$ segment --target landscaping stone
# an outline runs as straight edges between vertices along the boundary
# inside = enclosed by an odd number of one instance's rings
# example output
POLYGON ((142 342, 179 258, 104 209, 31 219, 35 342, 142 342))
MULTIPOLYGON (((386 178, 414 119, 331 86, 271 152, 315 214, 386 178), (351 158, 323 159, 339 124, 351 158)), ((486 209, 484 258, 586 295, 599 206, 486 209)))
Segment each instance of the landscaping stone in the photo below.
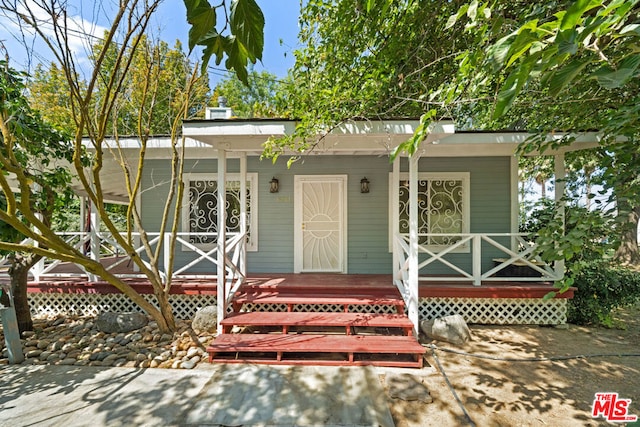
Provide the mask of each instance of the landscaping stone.
POLYGON ((206 306, 199 309, 196 313, 194 317, 192 323, 192 329, 198 333, 209 332, 215 332, 217 328, 217 306, 206 306))
POLYGON ((105 313, 101 313, 96 319, 96 325, 101 332, 108 333, 117 333, 128 332, 142 328, 148 323, 148 319, 145 314, 138 312, 129 312, 123 313, 107 312, 105 313))
POLYGON ((463 345, 471 339, 471 333, 463 317, 456 314, 420 322, 420 328, 425 335, 430 338, 435 340, 444 341, 457 345, 463 345))
POLYGON ((192 369, 196 366, 196 362, 189 360, 187 361, 181 362, 180 367, 183 369, 192 369))
MULTIPOLYGON (((106 332, 98 330, 98 322, 92 317, 67 316, 54 319, 34 317, 34 330, 22 335, 21 342, 24 354, 28 357, 24 364, 52 365, 101 366, 125 366, 141 368, 149 368, 154 367, 192 369, 203 363, 209 363, 204 348, 213 338, 213 334, 209 332, 197 335, 189 331, 190 321, 177 320, 178 333, 174 334, 162 334, 154 322, 149 322, 136 332, 106 332)), ((0 365, 9 364, 7 349, 0 354, 0 365)))

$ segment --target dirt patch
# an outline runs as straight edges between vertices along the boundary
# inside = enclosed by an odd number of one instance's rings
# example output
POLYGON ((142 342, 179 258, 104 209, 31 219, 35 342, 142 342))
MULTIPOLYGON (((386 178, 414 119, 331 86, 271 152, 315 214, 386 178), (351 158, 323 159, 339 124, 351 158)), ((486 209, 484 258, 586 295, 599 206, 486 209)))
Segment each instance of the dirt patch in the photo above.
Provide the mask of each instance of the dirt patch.
POLYGON ((438 426, 461 425, 494 426, 588 426, 613 425, 602 418, 594 419, 590 415, 595 392, 617 392, 621 398, 630 399, 629 414, 640 416, 640 319, 640 304, 618 311, 616 318, 623 329, 610 329, 570 325, 566 328, 527 326, 487 326, 471 325, 473 340, 463 347, 455 347, 446 343, 434 342, 438 349, 428 350, 425 360, 431 365, 418 373, 434 401, 427 404, 420 401, 390 398, 391 411, 397 426, 438 426), (438 366, 438 361, 459 398, 457 403, 438 366))

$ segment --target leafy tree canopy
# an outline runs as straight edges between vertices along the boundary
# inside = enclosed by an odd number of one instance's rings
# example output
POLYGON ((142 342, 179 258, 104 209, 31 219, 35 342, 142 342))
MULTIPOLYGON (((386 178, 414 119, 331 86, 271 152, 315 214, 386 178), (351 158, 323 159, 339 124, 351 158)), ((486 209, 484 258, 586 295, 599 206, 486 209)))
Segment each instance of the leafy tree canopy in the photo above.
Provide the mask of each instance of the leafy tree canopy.
MULTIPOLYGON (((486 125, 514 122, 525 123, 544 134, 554 130, 597 130, 602 134, 601 149, 595 155, 596 162, 585 160, 587 168, 598 170, 601 184, 611 191, 611 201, 616 206, 618 236, 622 237, 617 257, 622 261, 635 263, 640 262, 637 240, 638 220, 640 216, 640 129, 638 119, 640 100, 640 26, 638 15, 640 9, 638 0, 580 0, 553 5, 546 13, 518 15, 517 26, 506 31, 501 23, 505 21, 503 15, 495 13, 495 4, 485 4, 474 1, 462 6, 456 14, 451 16, 448 27, 472 35, 477 41, 477 48, 467 50, 462 56, 456 81, 466 85, 449 85, 441 92, 451 98, 474 96, 483 100, 475 108, 476 117, 481 117, 486 125)), ((548 149, 549 145, 543 138, 534 138, 522 147, 523 151, 548 149)), ((572 138, 565 138, 558 145, 571 143, 572 138)))
MULTIPOLYGON (((414 153, 427 135, 432 121, 452 117, 458 128, 513 129, 539 132, 540 137, 529 140, 522 148, 524 152, 549 148, 546 136, 549 132, 599 130, 603 136, 601 152, 575 157, 575 169, 597 169, 600 183, 611 190, 619 212, 633 212, 640 204, 640 157, 638 141, 638 109, 640 104, 638 0, 590 0, 539 2, 503 1, 397 1, 383 0, 341 1, 318 0, 305 3, 302 10, 300 39, 304 47, 297 52, 293 76, 294 84, 288 93, 292 116, 301 119, 294 136, 269 142, 265 155, 276 157, 288 149, 304 152, 312 149, 322 136, 341 123, 353 119, 422 116, 415 135, 397 148, 392 157, 402 152, 414 153)), ((573 141, 570 136, 554 144, 561 145, 573 141)))
POLYGON ((215 87, 213 98, 216 99, 223 95, 227 100, 228 107, 231 107, 235 115, 240 118, 252 118, 283 117, 286 113, 282 107, 280 98, 281 88, 283 84, 275 75, 265 71, 259 72, 252 70, 248 73, 248 85, 242 84, 236 76, 231 73, 215 87))

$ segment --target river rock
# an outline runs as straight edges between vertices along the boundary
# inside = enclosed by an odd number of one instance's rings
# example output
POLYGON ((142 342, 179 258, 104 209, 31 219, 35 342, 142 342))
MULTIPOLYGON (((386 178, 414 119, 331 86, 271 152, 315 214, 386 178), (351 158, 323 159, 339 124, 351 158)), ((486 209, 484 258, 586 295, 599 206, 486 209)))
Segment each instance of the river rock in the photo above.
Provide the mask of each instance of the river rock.
POLYGON ((424 321, 420 322, 420 328, 424 334, 431 339, 444 341, 458 345, 463 345, 471 339, 471 333, 464 319, 461 315, 457 314, 424 321))
POLYGON ((120 333, 127 332, 139 329, 143 327, 147 324, 148 320, 147 316, 145 314, 138 312, 127 312, 123 313, 107 312, 97 316, 96 320, 96 324, 99 330, 106 333, 120 333))
POLYGON ((207 332, 215 332, 217 328, 217 306, 206 306, 197 310, 191 325, 194 331, 198 333, 207 332))
POLYGON ((185 361, 181 362, 180 367, 183 369, 192 369, 196 366, 196 362, 189 360, 187 361, 185 361))

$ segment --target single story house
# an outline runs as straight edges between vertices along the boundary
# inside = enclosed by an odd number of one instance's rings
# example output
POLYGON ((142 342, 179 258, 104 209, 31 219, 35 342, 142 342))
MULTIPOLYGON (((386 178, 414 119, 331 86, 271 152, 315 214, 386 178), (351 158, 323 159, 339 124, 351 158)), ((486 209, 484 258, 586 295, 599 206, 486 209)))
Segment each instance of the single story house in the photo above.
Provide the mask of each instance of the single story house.
MULTIPOLYGON (((232 282, 240 286, 251 278, 295 277, 297 281, 335 277, 371 278, 399 289, 415 330, 420 319, 460 312, 471 323, 525 323, 554 324, 566 322, 566 294, 547 300, 541 299, 563 275, 562 265, 547 265, 537 257, 534 244, 527 237, 518 233, 518 145, 531 136, 523 132, 492 132, 456 131, 452 122, 437 122, 414 157, 400 156, 391 163, 390 151, 413 135, 420 120, 364 120, 344 123, 323 138, 313 150, 298 155, 300 159, 287 166, 287 153, 275 162, 261 159, 265 140, 291 133, 297 126, 293 119, 233 119, 228 108, 209 108, 207 119, 186 121, 182 127, 186 142, 184 173, 185 195, 173 275, 200 280, 214 277, 217 294, 231 295, 223 283, 232 282), (230 253, 226 264, 216 262, 216 253, 230 253), (217 194, 224 187, 224 200, 217 194)), ((159 230, 162 210, 169 190, 171 148, 170 138, 158 137, 149 141, 144 167, 143 190, 137 202, 147 231, 159 230)), ((116 161, 105 156, 102 187, 110 202, 127 202, 126 185, 116 161)), ((570 146, 544 153, 556 157, 556 179, 564 177, 564 152, 593 146, 599 141, 596 133, 585 133, 570 146)), ((183 307, 187 315, 204 302, 196 298, 211 295, 204 291, 176 303, 178 315, 183 307)), ((140 143, 134 138, 121 138, 118 145, 135 161, 140 143)), ((37 282, 55 276, 54 269, 42 265, 32 273, 37 282)), ((563 184, 556 185, 556 199, 562 198, 563 184)), ((220 301, 220 313, 225 313, 228 307, 220 301)))

